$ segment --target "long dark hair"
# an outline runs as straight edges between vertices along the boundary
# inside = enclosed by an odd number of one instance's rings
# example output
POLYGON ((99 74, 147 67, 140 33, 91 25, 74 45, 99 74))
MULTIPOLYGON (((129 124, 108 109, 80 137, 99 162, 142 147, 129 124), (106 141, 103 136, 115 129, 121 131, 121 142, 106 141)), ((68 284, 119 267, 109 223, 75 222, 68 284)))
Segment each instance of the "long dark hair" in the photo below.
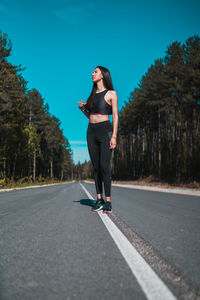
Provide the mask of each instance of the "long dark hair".
MULTIPOLYGON (((111 77, 110 72, 107 68, 100 66, 98 66, 94 69, 99 68, 103 76, 103 83, 105 88, 109 90, 114 90, 111 77)), ((93 83, 93 87, 90 95, 87 100, 86 106, 89 108, 93 107, 92 106, 92 103, 95 95, 96 93, 97 88, 97 84, 95 83, 93 83)))

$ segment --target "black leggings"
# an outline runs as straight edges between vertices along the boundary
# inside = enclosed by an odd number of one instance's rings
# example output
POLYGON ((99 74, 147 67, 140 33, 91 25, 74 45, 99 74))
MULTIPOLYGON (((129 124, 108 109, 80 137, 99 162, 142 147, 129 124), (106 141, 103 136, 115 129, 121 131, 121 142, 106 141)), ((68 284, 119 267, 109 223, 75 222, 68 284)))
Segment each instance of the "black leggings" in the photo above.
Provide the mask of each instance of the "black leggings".
POLYGON ((96 190, 97 194, 102 194, 102 182, 104 182, 105 197, 111 197, 111 182, 110 165, 110 161, 112 153, 112 149, 109 149, 111 136, 113 134, 111 122, 108 120, 103 122, 95 123, 89 123, 87 131, 87 139, 88 149, 93 167, 94 171, 94 175, 96 190))

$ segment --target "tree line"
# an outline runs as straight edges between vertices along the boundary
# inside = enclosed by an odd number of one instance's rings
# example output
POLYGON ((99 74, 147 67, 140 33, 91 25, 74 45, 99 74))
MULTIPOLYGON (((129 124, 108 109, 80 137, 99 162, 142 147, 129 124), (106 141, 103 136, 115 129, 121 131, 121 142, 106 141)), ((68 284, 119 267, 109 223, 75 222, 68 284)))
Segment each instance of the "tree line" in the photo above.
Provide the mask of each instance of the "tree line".
MULTIPOLYGON (((177 41, 168 46, 164 57, 156 60, 148 69, 119 112, 119 128, 117 146, 113 153, 111 162, 112 178, 119 180, 134 180, 152 175, 157 178, 173 182, 200 180, 200 37, 196 35, 189 38, 182 44, 177 41)), ((15 66, 8 62, 8 58, 12 49, 11 42, 6 34, 0 31, 0 180, 41 180, 45 178, 56 178, 61 180, 70 179, 80 179, 93 178, 93 169, 90 161, 74 165, 72 159, 72 151, 69 143, 60 128, 60 120, 50 113, 48 106, 37 89, 27 90, 27 82, 20 73, 24 70, 21 65, 15 66)))
POLYGON ((44 104, 44 100, 38 90, 34 88, 28 91, 27 82, 23 77, 21 72, 25 69, 20 65, 16 66, 12 64, 8 61, 12 48, 11 40, 8 40, 8 35, 0 31, 0 179, 2 184, 6 181, 13 180, 35 181, 36 179, 40 181, 46 178, 63 180, 72 178, 73 172, 72 150, 68 140, 63 134, 60 120, 50 113, 48 103, 44 104))
POLYGON ((196 35, 189 38, 182 44, 177 41, 168 46, 164 57, 159 59, 155 60, 141 79, 138 85, 131 94, 119 113, 119 127, 118 144, 114 154, 112 165, 112 177, 116 179, 136 179, 152 175, 157 178, 173 182, 200 181, 200 37, 196 35))

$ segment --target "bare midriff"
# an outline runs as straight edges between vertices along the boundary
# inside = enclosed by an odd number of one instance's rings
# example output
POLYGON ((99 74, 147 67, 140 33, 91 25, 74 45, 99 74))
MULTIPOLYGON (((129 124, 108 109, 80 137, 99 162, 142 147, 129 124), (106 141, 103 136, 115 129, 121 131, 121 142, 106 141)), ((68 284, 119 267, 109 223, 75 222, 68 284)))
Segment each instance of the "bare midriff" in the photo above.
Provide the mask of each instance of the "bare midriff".
POLYGON ((109 115, 105 115, 97 113, 92 113, 90 114, 89 123, 97 123, 109 120, 109 115))

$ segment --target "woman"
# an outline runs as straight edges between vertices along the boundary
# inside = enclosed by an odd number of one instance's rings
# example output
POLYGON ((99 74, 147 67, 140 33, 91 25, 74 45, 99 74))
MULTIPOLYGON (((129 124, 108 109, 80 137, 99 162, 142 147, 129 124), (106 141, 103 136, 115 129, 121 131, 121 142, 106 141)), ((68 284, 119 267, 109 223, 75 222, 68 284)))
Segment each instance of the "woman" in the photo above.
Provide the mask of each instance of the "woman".
POLYGON ((89 118, 89 122, 87 132, 87 139, 88 149, 94 172, 95 185, 97 194, 97 199, 93 211, 98 211, 102 209, 104 213, 108 213, 112 212, 111 195, 111 185, 110 162, 112 151, 116 146, 116 142, 118 127, 118 103, 117 94, 113 89, 112 81, 110 73, 108 69, 101 66, 97 66, 92 74, 93 88, 89 97, 85 103, 84 100, 79 102, 79 107, 84 114, 89 118), (113 117, 113 129, 108 117, 111 113, 113 117), (102 196, 102 184, 104 181, 105 201, 102 196))

